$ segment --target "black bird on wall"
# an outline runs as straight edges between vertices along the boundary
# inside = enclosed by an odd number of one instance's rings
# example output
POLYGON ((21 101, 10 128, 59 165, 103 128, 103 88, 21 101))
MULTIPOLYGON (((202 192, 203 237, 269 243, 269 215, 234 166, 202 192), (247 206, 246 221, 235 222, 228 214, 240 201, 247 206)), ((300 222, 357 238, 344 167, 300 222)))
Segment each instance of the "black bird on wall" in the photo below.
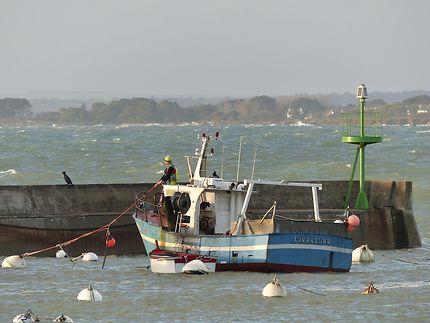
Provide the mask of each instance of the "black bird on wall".
POLYGON ((73 183, 69 176, 67 175, 65 171, 62 172, 62 173, 64 177, 64 179, 68 186, 69 185, 73 185, 73 183))

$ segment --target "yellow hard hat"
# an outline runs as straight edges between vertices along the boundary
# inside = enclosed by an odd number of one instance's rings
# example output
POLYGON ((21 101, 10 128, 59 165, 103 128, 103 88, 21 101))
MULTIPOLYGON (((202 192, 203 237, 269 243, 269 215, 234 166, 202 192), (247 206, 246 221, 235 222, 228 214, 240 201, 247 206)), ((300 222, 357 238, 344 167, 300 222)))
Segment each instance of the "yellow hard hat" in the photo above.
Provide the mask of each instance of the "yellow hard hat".
POLYGON ((172 157, 169 155, 168 155, 164 157, 164 160, 168 162, 171 162, 172 161, 172 157))

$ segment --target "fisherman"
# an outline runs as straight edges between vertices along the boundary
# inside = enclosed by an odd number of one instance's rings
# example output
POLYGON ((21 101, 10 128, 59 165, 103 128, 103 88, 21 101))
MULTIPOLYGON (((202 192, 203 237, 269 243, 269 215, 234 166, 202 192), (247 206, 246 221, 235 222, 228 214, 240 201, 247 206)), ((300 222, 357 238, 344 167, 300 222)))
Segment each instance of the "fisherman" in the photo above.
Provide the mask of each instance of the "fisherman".
MULTIPOLYGON (((164 159, 166 166, 163 175, 160 179, 154 186, 158 186, 162 184, 176 185, 178 177, 177 176, 177 168, 173 165, 172 160, 172 156, 168 155, 164 159)), ((171 196, 164 196, 164 194, 160 194, 160 200, 159 205, 164 207, 164 209, 167 215, 168 223, 168 230, 174 232, 177 218, 177 215, 174 210, 171 200, 171 196)))
POLYGON ((175 166, 173 165, 172 160, 173 160, 171 156, 167 155, 166 157, 165 155, 164 161, 166 165, 163 175, 157 183, 157 187, 158 185, 163 184, 176 185, 177 181, 177 170, 175 166))

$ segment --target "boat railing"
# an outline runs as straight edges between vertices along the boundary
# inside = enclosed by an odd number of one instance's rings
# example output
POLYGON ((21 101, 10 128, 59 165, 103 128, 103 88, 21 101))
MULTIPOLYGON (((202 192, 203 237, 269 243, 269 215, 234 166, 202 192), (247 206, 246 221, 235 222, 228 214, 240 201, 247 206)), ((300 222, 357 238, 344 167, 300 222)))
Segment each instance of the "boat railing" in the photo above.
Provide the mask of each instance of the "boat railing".
POLYGON ((146 191, 144 192, 140 192, 136 194, 135 199, 135 205, 138 206, 145 202, 147 198, 147 194, 146 191))
POLYGON ((322 190, 322 184, 318 183, 296 182, 286 182, 282 181, 278 182, 274 181, 247 180, 245 180, 244 183, 245 186, 250 185, 260 184, 267 185, 290 186, 295 187, 307 187, 311 188, 312 194, 313 204, 314 216, 315 222, 322 222, 319 213, 318 190, 322 190))
POLYGON ((135 207, 142 212, 145 216, 145 220, 147 221, 147 214, 150 213, 154 213, 159 214, 160 218, 160 224, 161 222, 161 208, 159 203, 151 203, 147 201, 148 196, 147 192, 140 192, 136 195, 135 200, 135 207))

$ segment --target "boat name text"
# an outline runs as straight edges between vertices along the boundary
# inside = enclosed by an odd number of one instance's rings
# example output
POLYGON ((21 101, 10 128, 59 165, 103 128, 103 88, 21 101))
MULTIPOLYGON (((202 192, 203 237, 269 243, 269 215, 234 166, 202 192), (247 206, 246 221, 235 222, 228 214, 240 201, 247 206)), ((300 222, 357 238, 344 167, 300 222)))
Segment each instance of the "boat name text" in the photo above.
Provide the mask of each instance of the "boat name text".
POLYGON ((294 236, 293 238, 293 242, 296 243, 312 244, 329 245, 330 243, 330 239, 326 238, 311 238, 299 236, 294 236))

